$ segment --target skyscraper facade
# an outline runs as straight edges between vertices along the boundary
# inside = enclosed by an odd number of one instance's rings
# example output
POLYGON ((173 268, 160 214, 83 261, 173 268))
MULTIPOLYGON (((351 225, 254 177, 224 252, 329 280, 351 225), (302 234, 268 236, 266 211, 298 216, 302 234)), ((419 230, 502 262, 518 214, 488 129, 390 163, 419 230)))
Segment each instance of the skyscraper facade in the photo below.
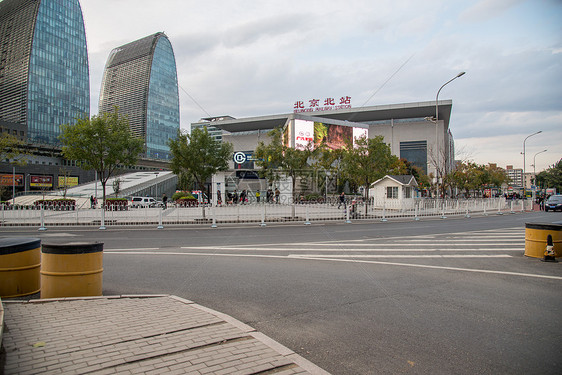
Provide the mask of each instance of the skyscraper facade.
POLYGON ((81 8, 78 0, 2 0, 0 4, 0 120, 27 126, 27 140, 32 143, 48 145, 59 145, 60 125, 74 123, 77 118, 89 116, 90 97, 89 92, 89 71, 85 31, 81 8))
POLYGON ((171 43, 164 33, 159 32, 117 48, 111 51, 106 64, 103 77, 99 103, 99 113, 112 112, 116 106, 120 113, 128 116, 130 127, 134 135, 144 139, 146 148, 146 157, 157 159, 170 159, 171 155, 168 146, 168 139, 175 138, 180 127, 179 98, 177 75, 174 52, 171 43))

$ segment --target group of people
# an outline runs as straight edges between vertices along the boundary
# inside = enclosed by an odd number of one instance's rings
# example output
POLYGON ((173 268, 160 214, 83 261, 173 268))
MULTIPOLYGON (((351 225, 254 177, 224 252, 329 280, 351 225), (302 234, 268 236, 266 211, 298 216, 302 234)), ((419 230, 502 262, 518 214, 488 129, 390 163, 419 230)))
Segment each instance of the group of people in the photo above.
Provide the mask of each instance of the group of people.
POLYGON ((267 190, 266 195, 266 203, 274 203, 278 204, 279 202, 280 196, 280 192, 278 188, 274 189, 276 190, 274 192, 271 188, 267 190))
POLYGON ((227 193, 229 203, 234 204, 239 204, 237 203, 243 204, 247 203, 247 194, 246 190, 243 190, 239 195, 236 189, 231 193, 227 193))
MULTIPOLYGON (((228 192, 227 195, 227 202, 230 204, 244 204, 248 203, 248 194, 246 190, 242 190, 239 194, 236 188, 232 193, 228 192)), ((280 191, 276 188, 274 192, 271 188, 266 191, 265 202, 268 203, 279 203, 280 199, 280 191)), ((261 202, 261 192, 256 190, 255 196, 257 204, 261 202)), ((220 193, 219 191, 217 197, 219 201, 219 204, 222 203, 220 193)))

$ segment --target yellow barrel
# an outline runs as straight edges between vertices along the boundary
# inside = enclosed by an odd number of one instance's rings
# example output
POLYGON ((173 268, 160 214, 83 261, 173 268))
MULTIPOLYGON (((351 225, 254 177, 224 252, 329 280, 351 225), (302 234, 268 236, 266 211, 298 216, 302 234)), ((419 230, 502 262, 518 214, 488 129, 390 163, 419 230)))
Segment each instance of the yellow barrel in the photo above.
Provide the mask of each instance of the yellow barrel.
POLYGON ((555 257, 562 257, 562 225, 558 224, 540 223, 526 223, 525 240, 525 256, 540 258, 544 257, 547 244, 548 236, 551 236, 555 257))
POLYGON ((42 249, 41 284, 41 298, 60 298, 67 297, 102 296, 103 250, 103 243, 76 243, 58 244, 43 244, 42 249))
POLYGON ((41 244, 41 240, 36 238, 5 238, 0 240, 0 298, 6 298, 24 296, 39 292, 40 288, 40 275, 41 255, 40 250, 41 244))

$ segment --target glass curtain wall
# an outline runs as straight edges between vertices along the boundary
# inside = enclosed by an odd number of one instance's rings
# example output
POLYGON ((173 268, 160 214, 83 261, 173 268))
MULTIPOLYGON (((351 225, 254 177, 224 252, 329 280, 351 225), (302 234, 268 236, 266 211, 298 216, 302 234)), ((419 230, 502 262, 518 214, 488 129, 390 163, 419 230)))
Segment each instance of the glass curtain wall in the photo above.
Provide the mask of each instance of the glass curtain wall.
POLYGON ((59 145, 60 124, 75 123, 75 119, 89 116, 89 72, 85 31, 81 8, 78 0, 42 0, 39 9, 34 33, 33 44, 30 60, 27 111, 28 109, 28 138, 31 142, 44 144, 59 145))
POLYGON ((166 37, 162 36, 158 40, 153 57, 151 69, 147 108, 147 135, 146 142, 148 158, 163 159, 170 159, 171 155, 169 151, 168 140, 176 137, 180 122, 178 85, 175 59, 171 43, 166 37))

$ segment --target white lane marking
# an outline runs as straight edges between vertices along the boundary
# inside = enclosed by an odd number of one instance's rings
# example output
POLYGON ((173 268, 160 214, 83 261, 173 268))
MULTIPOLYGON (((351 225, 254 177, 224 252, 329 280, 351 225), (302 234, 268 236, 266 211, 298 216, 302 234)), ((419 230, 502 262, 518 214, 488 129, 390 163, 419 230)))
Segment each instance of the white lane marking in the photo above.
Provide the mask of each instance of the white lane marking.
POLYGON ((526 277, 562 280, 562 277, 558 276, 553 276, 523 273, 504 271, 500 271, 477 269, 460 268, 454 267, 439 266, 416 264, 401 263, 377 261, 356 260, 325 258, 297 258, 300 259, 306 259, 322 261, 347 262, 352 263, 359 263, 374 264, 385 265, 400 266, 418 268, 436 269, 457 271, 479 273, 506 275, 526 277))
POLYGON ((331 255, 308 254, 289 254, 288 257, 293 258, 338 258, 336 259, 345 258, 415 258, 512 258, 512 255, 502 254, 489 255, 469 254, 446 254, 442 255, 436 254, 429 255, 409 254, 396 254, 390 255, 372 254, 368 255, 364 254, 356 255, 337 255, 329 254, 331 255))
MULTIPOLYGON (((324 248, 342 247, 349 248, 383 247, 415 246, 433 246, 437 245, 460 246, 481 245, 500 246, 506 245, 511 246, 521 244, 519 245, 524 245, 524 241, 496 242, 484 241, 486 242, 464 241, 432 241, 425 243, 416 243, 408 242, 404 243, 400 242, 386 243, 373 243, 349 244, 344 242, 331 244, 311 243, 299 243, 281 244, 277 243, 268 245, 259 245, 255 246, 247 245, 235 245, 219 246, 222 248, 245 249, 256 249, 279 248, 283 248, 302 247, 303 245, 324 248)), ((185 246, 181 248, 212 248, 212 246, 185 246)))
MULTIPOLYGON (((426 235, 421 238, 379 238, 360 239, 352 240, 340 240, 324 241, 306 242, 306 244, 313 245, 338 246, 342 243, 344 243, 349 246, 363 246, 367 244, 376 244, 383 241, 386 242, 391 241, 396 243, 425 242, 429 242, 433 243, 438 242, 467 242, 471 243, 480 242, 503 242, 501 243, 510 242, 521 242, 525 240, 524 236, 519 237, 507 236, 503 238, 495 236, 490 237, 497 240, 495 241, 479 237, 476 238, 468 236, 462 237, 456 237, 428 238, 426 235)), ((245 247, 252 246, 266 246, 271 244, 265 243, 260 244, 238 244, 233 246, 245 247)), ((274 245, 283 245, 294 246, 301 245, 301 243, 296 243, 283 243, 281 244, 277 243, 274 245)))
POLYGON ((263 247, 259 248, 241 247, 219 247, 208 246, 204 247, 181 247, 181 249, 192 250, 241 251, 311 251, 334 252, 346 251, 357 252, 385 252, 396 251, 415 252, 438 251, 519 251, 524 252, 524 247, 505 247, 483 248, 474 249, 472 248, 462 248, 458 247, 452 248, 416 248, 410 249, 402 247, 400 248, 378 248, 374 247, 366 248, 357 248, 349 249, 344 246, 341 246, 337 248, 313 248, 309 247, 303 248, 281 247, 263 247))
POLYGON ((133 248, 129 249, 104 249, 104 252, 113 251, 117 252, 118 251, 143 251, 154 250, 158 250, 161 248, 133 248))
POLYGON ((373 264, 389 266, 396 266, 442 270, 458 271, 465 272, 493 274, 515 276, 546 279, 562 280, 562 277, 556 276, 543 275, 523 273, 513 272, 463 268, 417 264, 400 263, 368 260, 346 259, 322 258, 306 258, 302 257, 296 258, 290 258, 286 256, 263 255, 247 254, 224 254, 202 253, 163 252, 128 252, 108 251, 107 254, 128 255, 160 255, 195 256, 237 257, 258 258, 270 258, 290 260, 301 260, 324 261, 351 263, 358 263, 373 264))

